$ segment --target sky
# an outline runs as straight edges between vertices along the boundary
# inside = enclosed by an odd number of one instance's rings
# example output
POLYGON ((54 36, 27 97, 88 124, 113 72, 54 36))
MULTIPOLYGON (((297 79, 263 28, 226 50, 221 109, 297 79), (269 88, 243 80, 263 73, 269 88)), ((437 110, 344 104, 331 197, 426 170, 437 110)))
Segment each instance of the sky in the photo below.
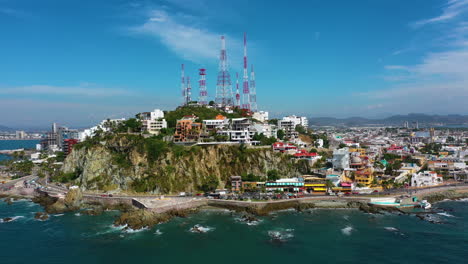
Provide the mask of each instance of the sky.
POLYGON ((191 0, 0 0, 0 125, 17 128, 47 127, 52 121, 72 127, 90 126, 106 118, 130 117, 139 112, 155 109, 171 110, 181 103, 180 64, 186 64, 186 75, 191 76, 194 98, 198 93, 198 69, 206 68, 209 99, 214 99, 221 35, 225 35, 230 72, 233 80, 237 71, 242 77, 242 39, 245 31, 248 43, 248 63, 255 66, 258 107, 276 117, 288 114, 305 115, 311 117, 347 117, 356 116, 376 118, 397 114, 417 113, 438 114, 468 114, 468 0, 326 0, 294 1, 260 0, 251 1, 191 0))

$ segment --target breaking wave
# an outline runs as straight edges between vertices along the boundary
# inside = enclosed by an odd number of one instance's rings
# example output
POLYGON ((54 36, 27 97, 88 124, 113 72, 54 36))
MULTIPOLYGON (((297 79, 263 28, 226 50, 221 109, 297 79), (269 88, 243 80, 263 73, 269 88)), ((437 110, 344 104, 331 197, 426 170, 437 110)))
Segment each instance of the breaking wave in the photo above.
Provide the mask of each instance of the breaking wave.
POLYGON ((10 217, 12 218, 8 217, 2 218, 0 219, 0 223, 4 223, 13 222, 19 219, 24 218, 24 216, 13 216, 15 217, 10 217), (6 219, 8 220, 5 220, 6 219))
POLYGON ((211 227, 205 227, 198 224, 196 224, 196 225, 192 227, 192 228, 188 230, 193 233, 206 233, 213 230, 215 229, 211 227))
POLYGON ((348 226, 342 229, 341 230, 342 234, 349 236, 350 236, 354 229, 352 228, 354 227, 348 226))

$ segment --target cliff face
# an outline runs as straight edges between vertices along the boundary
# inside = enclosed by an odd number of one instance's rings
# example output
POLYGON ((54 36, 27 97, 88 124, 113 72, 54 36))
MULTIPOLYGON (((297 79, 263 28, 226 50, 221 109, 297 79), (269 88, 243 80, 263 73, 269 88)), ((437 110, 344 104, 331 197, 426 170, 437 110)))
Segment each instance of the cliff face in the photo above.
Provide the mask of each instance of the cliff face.
POLYGON ((195 192, 210 176, 218 179, 219 183, 218 187, 224 187, 229 181, 229 176, 250 173, 260 176, 265 176, 269 170, 277 170, 282 177, 296 177, 308 172, 309 168, 308 162, 297 162, 292 160, 284 154, 275 153, 270 149, 249 149, 238 146, 224 146, 188 147, 161 145, 151 148, 144 148, 134 141, 123 137, 84 148, 74 149, 64 162, 63 172, 76 172, 78 178, 73 182, 85 189, 116 190, 133 190, 157 193, 174 193, 182 191, 195 192))

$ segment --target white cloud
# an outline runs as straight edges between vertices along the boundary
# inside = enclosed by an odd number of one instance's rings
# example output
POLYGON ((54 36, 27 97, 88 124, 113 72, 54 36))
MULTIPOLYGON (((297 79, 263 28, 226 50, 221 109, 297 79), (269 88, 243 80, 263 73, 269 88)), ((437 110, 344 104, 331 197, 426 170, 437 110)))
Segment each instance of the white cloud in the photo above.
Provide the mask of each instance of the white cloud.
POLYGON ((417 27, 424 26, 430 24, 438 23, 447 22, 456 18, 462 14, 462 13, 468 9, 468 0, 448 0, 441 14, 438 16, 432 18, 420 20, 415 22, 411 24, 413 27, 417 27))
POLYGON ((358 95, 373 101, 376 105, 383 104, 382 110, 391 111, 393 110, 407 112, 459 113, 468 114, 468 23, 453 19, 468 11, 468 0, 448 1, 444 8, 441 16, 423 21, 416 22, 416 24, 422 25, 440 22, 445 22, 444 27, 435 27, 431 30, 437 29, 439 41, 436 45, 437 49, 442 51, 430 51, 423 55, 419 63, 408 65, 386 65, 387 74, 383 78, 392 84, 389 88, 373 91, 358 95))
POLYGON ((103 97, 120 96, 124 96, 133 95, 134 93, 130 91, 122 89, 114 89, 104 88, 90 87, 89 85, 79 86, 61 86, 39 85, 28 85, 30 86, 25 86, 9 88, 0 88, 0 94, 23 95, 51 95, 74 96, 103 97))
MULTIPOLYGON (((164 10, 160 9, 154 9, 148 12, 148 17, 143 24, 130 28, 130 32, 155 37, 171 50, 179 56, 185 59, 199 63, 208 60, 214 61, 218 58, 220 46, 220 37, 222 34, 209 31, 209 30, 196 24, 196 19, 188 15, 182 14, 171 14, 164 10)), ((239 49, 240 43, 238 40, 225 36, 229 59, 230 50, 235 49, 239 49)))

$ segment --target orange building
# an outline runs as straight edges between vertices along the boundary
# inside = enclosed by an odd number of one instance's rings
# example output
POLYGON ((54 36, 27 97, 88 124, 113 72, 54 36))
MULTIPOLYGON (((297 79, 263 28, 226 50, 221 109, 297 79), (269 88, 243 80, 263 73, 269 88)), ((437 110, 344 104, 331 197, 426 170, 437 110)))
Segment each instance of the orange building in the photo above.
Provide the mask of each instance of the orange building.
POLYGON ((201 123, 197 123, 192 120, 194 119, 180 119, 182 120, 178 120, 176 125, 174 137, 174 142, 194 142, 198 141, 200 135, 201 129, 201 123))

